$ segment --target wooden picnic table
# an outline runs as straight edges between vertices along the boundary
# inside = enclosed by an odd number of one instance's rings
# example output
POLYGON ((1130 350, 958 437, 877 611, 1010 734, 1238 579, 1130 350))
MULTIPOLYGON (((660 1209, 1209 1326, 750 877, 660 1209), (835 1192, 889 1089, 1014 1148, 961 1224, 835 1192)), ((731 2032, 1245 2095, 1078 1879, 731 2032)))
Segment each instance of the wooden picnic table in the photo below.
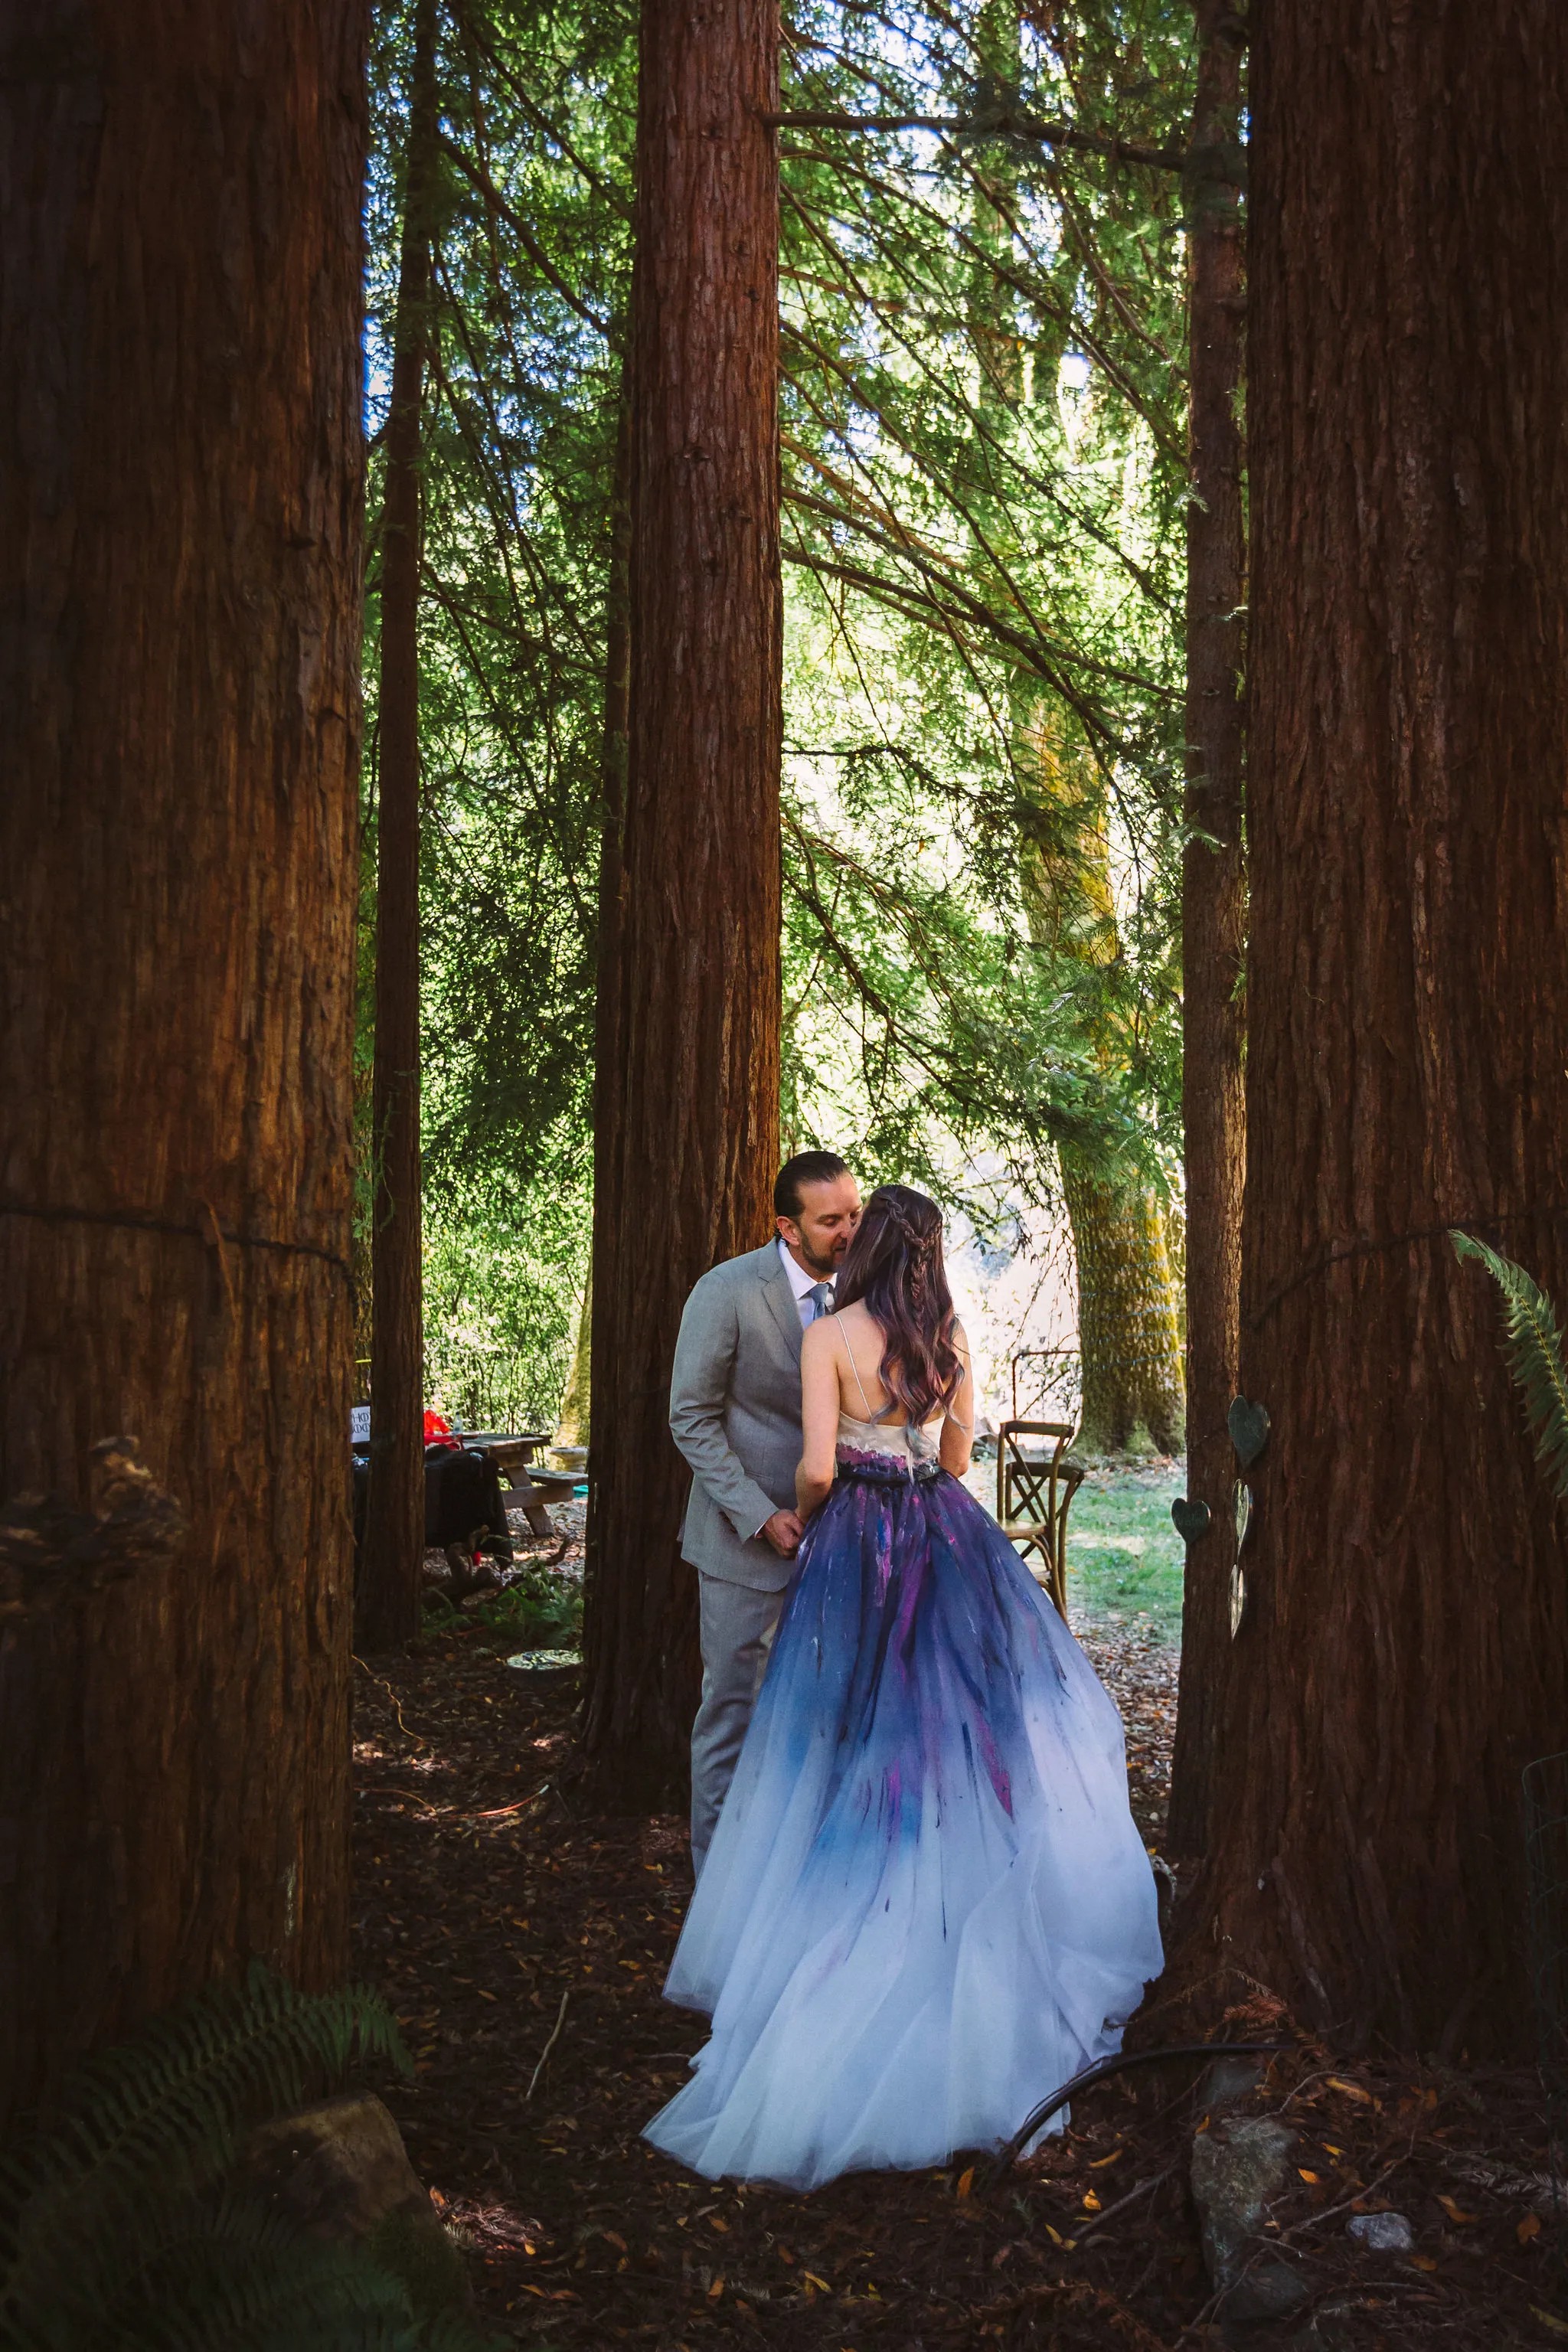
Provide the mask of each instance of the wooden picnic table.
POLYGON ((577 1475, 554 1473, 533 1467, 533 1456, 539 1448, 551 1443, 550 1433, 520 1433, 479 1432, 460 1433, 463 1446, 487 1454, 499 1473, 513 1483, 502 1492, 501 1499, 505 1508, 520 1510, 533 1534, 547 1537, 556 1532, 545 1506, 572 1498, 579 1480, 577 1475))

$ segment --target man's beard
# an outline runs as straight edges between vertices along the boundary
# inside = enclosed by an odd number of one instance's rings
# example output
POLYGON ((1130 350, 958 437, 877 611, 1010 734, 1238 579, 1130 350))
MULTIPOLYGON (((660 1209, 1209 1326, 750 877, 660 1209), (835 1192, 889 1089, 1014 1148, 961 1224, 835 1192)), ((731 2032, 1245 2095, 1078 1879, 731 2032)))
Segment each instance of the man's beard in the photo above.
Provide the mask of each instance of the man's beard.
POLYGON ((835 1249, 835 1253, 825 1259, 818 1257, 808 1245, 803 1233, 800 1247, 806 1266, 819 1280, 829 1279, 836 1276, 840 1267, 845 1252, 835 1249))

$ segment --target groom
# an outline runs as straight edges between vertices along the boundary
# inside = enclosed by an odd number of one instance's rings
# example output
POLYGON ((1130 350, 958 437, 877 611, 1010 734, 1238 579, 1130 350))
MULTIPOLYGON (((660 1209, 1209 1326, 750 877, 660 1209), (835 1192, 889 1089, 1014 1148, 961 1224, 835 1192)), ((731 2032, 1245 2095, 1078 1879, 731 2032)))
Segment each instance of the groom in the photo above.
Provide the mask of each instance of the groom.
POLYGON ((794 1157, 779 1172, 773 1193, 777 1239, 712 1269, 697 1283, 686 1304, 676 1349, 670 1399, 671 1433, 694 1475, 682 1533, 682 1556, 699 1570, 703 1683, 692 1738, 691 1846, 699 1872, 736 1764, 803 1527, 794 1508, 795 1474, 802 1449, 800 1359, 802 1332, 818 1315, 832 1312, 834 1282, 861 1213, 856 1181, 838 1156, 819 1150, 794 1157))

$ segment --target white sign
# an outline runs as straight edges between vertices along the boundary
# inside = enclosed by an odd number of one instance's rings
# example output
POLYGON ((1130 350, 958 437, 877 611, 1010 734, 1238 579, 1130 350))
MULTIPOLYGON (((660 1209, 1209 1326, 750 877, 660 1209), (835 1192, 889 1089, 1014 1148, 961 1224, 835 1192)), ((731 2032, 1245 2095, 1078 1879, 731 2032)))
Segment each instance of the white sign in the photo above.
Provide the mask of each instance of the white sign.
POLYGON ((351 1443, 368 1443, 370 1435, 370 1405, 354 1405, 351 1409, 351 1443))

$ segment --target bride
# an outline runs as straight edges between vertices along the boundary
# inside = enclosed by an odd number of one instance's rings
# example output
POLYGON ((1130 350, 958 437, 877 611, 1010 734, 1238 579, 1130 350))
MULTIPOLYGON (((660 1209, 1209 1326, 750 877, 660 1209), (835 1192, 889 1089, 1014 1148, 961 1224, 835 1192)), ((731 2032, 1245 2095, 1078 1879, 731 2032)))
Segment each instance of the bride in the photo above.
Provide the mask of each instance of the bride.
POLYGON ((1129 1811, 1121 1718, 1071 1635, 998 1528, 959 1482, 971 1456, 975 1406, 967 1349, 944 1275, 940 1213, 921 1192, 889 1184, 872 1193, 837 1280, 837 1309, 805 1332, 798 1507, 808 1525, 748 1734, 673 1961, 666 1998, 712 2016, 691 2079, 647 2126, 651 2143, 704 2175, 759 2178, 804 2190, 851 2169, 929 2167, 1005 2141, 1043 2095, 1120 2044, 1121 2028, 1162 1966, 1152 1870, 1129 1811))

